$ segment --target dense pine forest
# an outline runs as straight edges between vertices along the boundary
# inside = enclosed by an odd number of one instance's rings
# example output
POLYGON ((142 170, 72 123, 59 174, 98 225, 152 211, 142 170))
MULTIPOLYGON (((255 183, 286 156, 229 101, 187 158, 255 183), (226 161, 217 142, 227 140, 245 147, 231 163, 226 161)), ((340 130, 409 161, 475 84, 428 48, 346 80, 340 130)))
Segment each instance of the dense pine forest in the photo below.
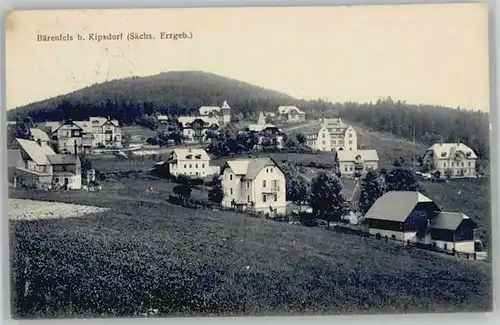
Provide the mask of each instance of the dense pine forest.
POLYGON ((358 123, 374 130, 393 134, 399 137, 415 140, 427 144, 432 144, 441 141, 446 142, 461 141, 474 148, 481 159, 489 159, 489 114, 485 113, 430 105, 414 105, 388 98, 365 104, 353 103, 332 103, 322 100, 298 100, 288 95, 235 80, 204 72, 187 72, 168 72, 146 77, 135 77, 111 81, 90 86, 71 93, 17 108, 8 112, 8 119, 13 120, 28 116, 35 122, 49 120, 82 119, 92 116, 108 116, 119 119, 123 124, 134 124, 142 117, 157 113, 175 116, 195 114, 201 105, 221 105, 224 100, 228 101, 235 117, 255 119, 260 111, 276 111, 279 105, 295 105, 308 113, 308 118, 314 118, 340 116, 348 122, 358 123))

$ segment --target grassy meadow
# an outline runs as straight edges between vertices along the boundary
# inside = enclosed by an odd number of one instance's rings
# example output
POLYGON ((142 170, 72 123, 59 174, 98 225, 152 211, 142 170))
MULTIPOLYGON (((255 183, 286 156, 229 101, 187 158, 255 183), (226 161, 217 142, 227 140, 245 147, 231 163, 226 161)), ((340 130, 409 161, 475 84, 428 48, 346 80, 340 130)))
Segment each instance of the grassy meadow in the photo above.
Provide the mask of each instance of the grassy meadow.
MULTIPOLYGON (((108 179, 100 193, 77 192, 70 193, 11 191, 11 197, 92 205, 111 208, 111 212, 90 214, 83 217, 54 220, 10 221, 12 260, 14 315, 21 317, 42 317, 174 315, 197 315, 318 314, 482 311, 491 309, 491 268, 488 262, 459 259, 378 240, 333 232, 325 229, 301 227, 229 212, 186 208, 171 204, 164 198, 174 185, 163 180, 131 178, 118 181, 108 179)), ((194 191, 193 197, 207 197, 203 191, 194 191)))

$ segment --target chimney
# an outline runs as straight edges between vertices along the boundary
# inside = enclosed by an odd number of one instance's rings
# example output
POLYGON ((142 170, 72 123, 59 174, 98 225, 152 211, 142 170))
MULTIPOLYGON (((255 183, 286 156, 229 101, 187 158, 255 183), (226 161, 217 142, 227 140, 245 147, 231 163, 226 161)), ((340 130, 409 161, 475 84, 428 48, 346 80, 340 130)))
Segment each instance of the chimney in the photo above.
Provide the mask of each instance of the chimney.
POLYGON ((74 154, 77 155, 78 153, 77 147, 77 143, 75 139, 74 144, 74 154))

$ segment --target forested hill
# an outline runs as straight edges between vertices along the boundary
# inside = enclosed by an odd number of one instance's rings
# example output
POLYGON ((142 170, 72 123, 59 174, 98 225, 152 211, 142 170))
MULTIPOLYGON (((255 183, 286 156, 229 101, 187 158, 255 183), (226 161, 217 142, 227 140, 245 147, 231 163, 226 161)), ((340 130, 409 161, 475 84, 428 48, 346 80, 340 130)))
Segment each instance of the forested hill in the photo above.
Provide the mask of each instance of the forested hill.
POLYGON ((151 115, 156 112, 164 114, 181 115, 193 113, 201 106, 221 105, 225 99, 235 112, 250 115, 258 110, 276 110, 279 105, 297 105, 298 100, 288 95, 210 73, 190 71, 167 72, 145 77, 134 77, 97 84, 81 89, 71 93, 21 107, 8 112, 8 119, 14 119, 18 113, 22 116, 30 115, 34 121, 53 120, 60 120, 66 118, 79 119, 91 116, 110 116, 118 119, 124 123, 130 123, 143 114, 151 115))
MULTIPOLYGON (((400 137, 412 140, 415 133, 415 140, 429 145, 441 141, 446 142, 461 141, 472 147, 481 158, 488 158, 489 146, 489 114, 485 113, 428 105, 413 105, 387 98, 370 104, 350 103, 332 103, 320 100, 299 100, 285 94, 210 73, 193 71, 168 72, 146 77, 135 77, 111 81, 86 87, 77 91, 8 111, 8 118, 13 121, 16 117, 25 117, 29 115, 34 122, 49 120, 82 119, 92 116, 108 116, 119 119, 124 124, 135 123, 140 116, 158 113, 176 116, 196 113, 199 107, 205 105, 221 105, 223 101, 227 100, 235 116, 255 119, 261 110, 276 111, 279 105, 296 105, 307 113, 309 119, 315 118, 340 116, 348 121, 356 122, 374 130, 393 134, 400 137)), ((336 94, 333 88, 332 96, 336 94)))

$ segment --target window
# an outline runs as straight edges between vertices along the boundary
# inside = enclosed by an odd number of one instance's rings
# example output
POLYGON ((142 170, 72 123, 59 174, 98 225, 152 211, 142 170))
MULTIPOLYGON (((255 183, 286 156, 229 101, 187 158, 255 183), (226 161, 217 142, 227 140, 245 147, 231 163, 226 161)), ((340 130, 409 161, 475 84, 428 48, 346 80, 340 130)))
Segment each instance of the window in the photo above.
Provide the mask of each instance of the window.
POLYGON ((266 167, 266 173, 270 172, 269 171, 268 167, 267 169, 266 167))
POLYGON ((324 132, 322 135, 323 138, 326 138, 326 134, 324 132))
POLYGON ((445 169, 447 167, 446 163, 445 161, 444 165, 445 169))
POLYGON ((349 133, 349 138, 352 138, 352 133, 349 133))
POLYGON ((348 170, 348 167, 346 165, 345 167, 345 172, 349 171, 348 170))
POLYGON ((464 167, 464 162, 463 163, 462 161, 461 166, 464 167))
POLYGON ((352 144, 352 140, 349 140, 349 144, 352 144))
POLYGON ((199 172, 196 172, 197 177, 199 174, 199 172))
POLYGON ((263 194, 263 202, 266 202, 267 200, 266 194, 263 194))
POLYGON ((229 176, 230 181, 231 180, 233 179, 232 174, 229 175, 229 176))
POLYGON ((471 162, 468 162, 468 166, 471 167, 471 162))
POLYGON ((349 169, 351 171, 353 171, 353 167, 351 165, 349 169))
POLYGON ((230 188, 230 195, 233 195, 233 188, 230 188))
POLYGON ((198 164, 197 165, 196 163, 195 168, 198 168, 198 164))
POLYGON ((277 202, 277 194, 274 194, 274 201, 277 202))
POLYGON ((59 179, 57 178, 55 178, 55 183, 59 183, 59 179))
POLYGON ((250 195, 247 195, 247 202, 250 202, 250 195))
POLYGON ((189 168, 192 168, 192 165, 190 163, 189 168))
POLYGON ((326 143, 326 141, 323 140, 322 143, 324 146, 326 143))
POLYGON ((205 164, 202 164, 202 168, 205 168, 205 164))
POLYGON ((247 181, 246 183, 246 187, 247 189, 250 188, 250 181, 247 181))
POLYGON ((263 187, 266 187, 266 180, 263 180, 263 187))

